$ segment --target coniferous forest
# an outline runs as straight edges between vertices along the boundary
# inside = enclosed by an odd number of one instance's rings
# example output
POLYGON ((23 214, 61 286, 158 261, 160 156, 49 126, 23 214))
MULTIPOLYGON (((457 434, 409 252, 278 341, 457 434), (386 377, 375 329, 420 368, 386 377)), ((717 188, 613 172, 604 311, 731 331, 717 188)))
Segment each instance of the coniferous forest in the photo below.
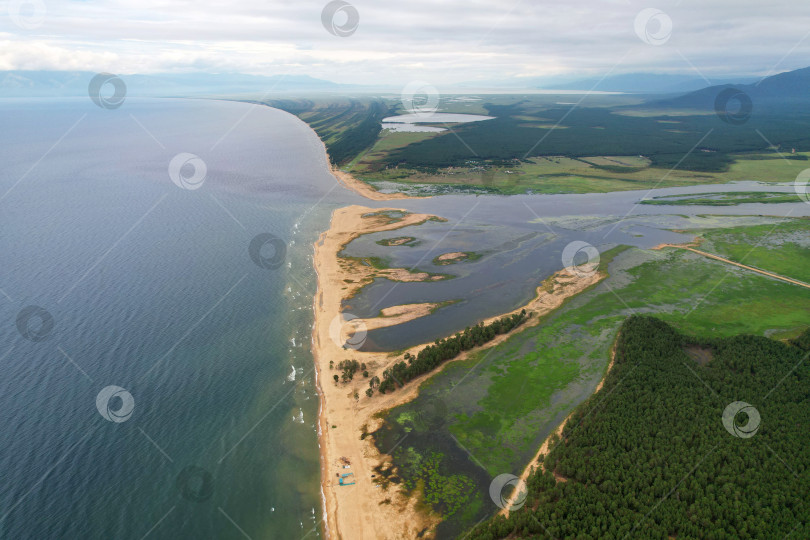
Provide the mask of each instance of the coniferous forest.
POLYGON ((383 378, 378 389, 381 394, 391 391, 420 375, 434 369, 440 364, 457 356, 463 352, 484 344, 492 340, 498 335, 507 333, 527 320, 530 315, 524 308, 521 312, 499 318, 487 325, 481 323, 456 334, 450 338, 437 340, 423 349, 415 356, 408 353, 404 356, 408 363, 404 361, 399 362, 391 368, 384 371, 383 378))
POLYGON ((507 517, 497 516, 473 529, 466 537, 475 540, 510 538, 566 538, 589 539, 651 538, 759 539, 778 538, 810 538, 810 350, 810 331, 789 343, 747 335, 723 339, 695 341, 653 317, 635 316, 625 321, 617 341, 615 363, 602 389, 576 410, 564 429, 562 439, 552 440, 549 452, 527 482, 528 495, 524 506, 507 517), (724 411, 734 402, 745 402, 754 408, 742 408, 731 424, 723 421, 724 411))

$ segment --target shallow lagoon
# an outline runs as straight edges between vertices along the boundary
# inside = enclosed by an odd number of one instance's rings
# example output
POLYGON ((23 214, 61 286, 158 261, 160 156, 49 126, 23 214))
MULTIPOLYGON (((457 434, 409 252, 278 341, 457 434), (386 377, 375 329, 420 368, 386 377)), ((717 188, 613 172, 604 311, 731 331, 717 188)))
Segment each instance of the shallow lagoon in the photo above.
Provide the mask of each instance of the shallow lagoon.
MULTIPOLYGON (((699 216, 810 216, 810 205, 803 203, 775 204, 749 204, 732 207, 691 207, 638 205, 639 200, 652 195, 720 191, 793 191, 793 186, 742 182, 728 185, 713 185, 601 194, 566 195, 480 196, 462 195, 435 197, 431 199, 396 201, 398 205, 448 218, 446 223, 431 222, 390 233, 380 233, 357 239, 345 250, 348 255, 385 257, 394 266, 456 275, 452 280, 423 283, 397 283, 379 278, 346 304, 346 311, 362 317, 376 316, 380 309, 404 303, 464 300, 443 308, 432 315, 397 326, 370 331, 365 346, 368 350, 396 350, 451 334, 488 317, 513 310, 532 298, 538 283, 563 267, 561 252, 572 241, 588 242, 602 252, 620 244, 647 249, 659 244, 689 241, 691 236, 670 231, 718 226, 718 219, 699 216), (440 266, 431 264, 436 256, 453 251, 473 251, 484 255, 480 260, 440 266), (413 236, 422 242, 416 246, 379 246, 375 241, 400 235, 413 236)), ((739 218, 741 223, 757 222, 759 218, 739 218)))

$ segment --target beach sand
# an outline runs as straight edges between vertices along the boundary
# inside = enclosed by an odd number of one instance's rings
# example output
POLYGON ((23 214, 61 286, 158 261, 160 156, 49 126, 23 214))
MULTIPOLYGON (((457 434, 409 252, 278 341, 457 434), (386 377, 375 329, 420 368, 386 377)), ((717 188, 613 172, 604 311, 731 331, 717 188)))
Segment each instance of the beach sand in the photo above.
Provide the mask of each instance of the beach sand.
POLYGON ((331 172, 346 188, 351 190, 358 194, 371 200, 380 201, 384 201, 398 199, 407 199, 416 198, 402 193, 382 193, 378 191, 371 185, 356 178, 352 175, 333 166, 331 172))
POLYGON ((431 314, 436 309, 441 305, 437 303, 420 303, 416 304, 409 304, 389 307, 381 310, 381 315, 375 318, 361 319, 356 319, 351 322, 361 323, 366 331, 397 325, 431 314))
MULTIPOLYGON (((376 430, 382 421, 377 413, 415 399, 420 383, 440 371, 441 367, 408 383, 405 387, 384 395, 376 393, 370 398, 364 394, 369 382, 359 371, 349 383, 336 383, 332 377, 341 373, 338 369, 330 369, 330 360, 336 366, 343 360, 356 360, 367 365, 370 376, 381 375, 386 368, 401 360, 402 350, 399 354, 361 352, 343 346, 344 325, 358 322, 345 323, 341 310, 343 300, 352 296, 368 282, 368 277, 377 271, 353 259, 337 257, 344 246, 362 234, 398 229, 423 223, 434 216, 408 213, 400 220, 393 221, 380 212, 401 210, 392 208, 380 209, 351 206, 333 211, 330 230, 322 234, 315 245, 314 263, 318 276, 318 290, 314 299, 315 321, 312 338, 320 400, 319 428, 325 520, 324 535, 332 539, 371 539, 376 540, 410 538, 430 538, 439 518, 417 507, 417 501, 400 495, 394 486, 385 491, 373 483, 374 467, 389 461, 390 457, 379 453, 369 437, 360 437, 376 430), (339 475, 353 473, 346 481, 354 481, 355 485, 339 486, 339 475)), ((484 346, 464 353, 453 361, 460 360, 481 350, 501 343, 516 333, 539 323, 540 317, 559 307, 568 298, 585 290, 605 277, 599 273, 581 277, 563 269, 538 286, 536 298, 513 313, 525 308, 534 314, 529 320, 509 334, 499 336, 484 346)), ((391 308, 380 317, 363 321, 369 328, 391 318, 399 323, 429 314, 433 305, 410 305, 391 308)), ((414 355, 428 344, 423 344, 408 350, 414 355)))

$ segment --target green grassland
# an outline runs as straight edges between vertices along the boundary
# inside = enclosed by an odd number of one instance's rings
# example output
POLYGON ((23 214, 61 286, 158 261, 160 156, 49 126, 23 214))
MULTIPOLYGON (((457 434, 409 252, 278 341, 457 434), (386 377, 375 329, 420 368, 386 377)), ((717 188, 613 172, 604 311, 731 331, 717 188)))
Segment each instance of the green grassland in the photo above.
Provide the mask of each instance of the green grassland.
MULTIPOLYGON (((614 172, 604 171, 586 162, 561 156, 540 157, 514 162, 506 166, 495 166, 481 161, 473 160, 463 166, 455 166, 423 171, 399 165, 380 169, 378 160, 385 159, 386 155, 374 149, 354 165, 351 172, 358 178, 372 184, 379 182, 393 182, 414 185, 431 184, 444 184, 462 190, 469 185, 504 194, 517 194, 529 191, 537 193, 576 193, 603 192, 639 189, 661 179, 654 177, 656 171, 649 171, 652 175, 640 180, 635 172, 624 175, 614 172)), ((706 183, 691 176, 677 175, 664 183, 668 186, 706 183)))
MULTIPOLYGON (((465 166, 449 167, 422 171, 401 165, 380 169, 377 160, 385 157, 385 153, 374 149, 353 165, 352 172, 358 178, 372 184, 383 181, 415 185, 436 184, 483 187, 501 194, 542 193, 593 193, 725 183, 736 181, 754 181, 778 183, 793 182, 799 173, 810 167, 810 152, 797 153, 787 160, 775 153, 732 154, 728 156, 732 160, 725 171, 717 172, 663 169, 651 165, 649 159, 638 156, 606 156, 575 158, 563 156, 536 157, 499 165, 473 160, 465 166), (610 162, 635 163, 631 166, 606 165, 610 162)), ((783 202, 797 202, 799 198, 787 196, 783 202)), ((753 200, 744 202, 763 202, 753 200)))
MULTIPOLYGON (((446 535, 457 533, 494 510, 486 494, 490 479, 501 473, 518 474, 533 456, 543 439, 575 407, 590 395, 606 369, 610 350, 622 321, 634 314, 653 314, 682 332, 699 337, 713 338, 749 334, 793 339, 810 325, 810 291, 675 248, 656 251, 631 248, 603 254, 602 265, 610 269, 609 279, 572 299, 538 325, 514 336, 504 343, 461 362, 453 363, 421 386, 417 400, 392 410, 374 440, 382 451, 390 450, 389 442, 403 440, 393 452, 395 465, 439 450, 444 457, 438 467, 445 476, 468 476, 478 487, 468 502, 481 510, 465 517, 452 515, 440 526, 446 535), (437 408, 443 412, 439 421, 423 423, 419 416, 437 408)), ((747 258, 744 262, 801 279, 810 267, 810 249, 802 248, 810 237, 810 220, 785 220, 782 224, 693 231, 704 238, 704 249, 747 258)), ((407 479, 407 468, 400 473, 407 479)))
POLYGON ((580 193, 681 186, 747 180, 770 182, 789 182, 810 165, 810 115, 792 110, 773 109, 756 115, 744 126, 727 125, 710 111, 671 110, 640 103, 638 98, 626 96, 589 96, 574 108, 578 96, 524 95, 443 96, 439 112, 484 114, 496 117, 488 121, 439 126, 448 129, 440 133, 411 133, 382 130, 379 121, 387 116, 405 113, 398 96, 270 100, 266 104, 292 112, 311 125, 327 146, 332 162, 372 185, 378 182, 395 182, 400 184, 449 186, 458 192, 474 188, 500 193, 580 193))
POLYGON ((660 196, 642 200, 640 204, 672 206, 693 206, 697 205, 710 206, 733 206, 741 204, 758 203, 767 204, 790 203, 801 202, 803 201, 796 193, 766 192, 735 192, 731 193, 705 193, 694 195, 674 195, 660 196))
POLYGON ((473 540, 493 540, 501 538, 711 538, 767 538, 808 537, 807 479, 802 475, 810 464, 810 451, 805 443, 809 419, 810 366, 805 362, 810 349, 761 337, 745 335, 710 339, 679 333, 666 323, 649 316, 633 316, 623 323, 616 346, 616 361, 601 390, 578 409, 542 460, 543 468, 529 477, 526 506, 510 513, 509 518, 497 517, 466 535, 473 540), (725 406, 745 399, 745 412, 734 410, 726 417, 725 406))
POLYGON ((810 254, 810 218, 797 218, 773 225, 764 225, 726 230, 716 230, 701 234, 704 239, 701 249, 724 257, 739 263, 763 269, 810 284, 810 266, 807 261, 810 254))

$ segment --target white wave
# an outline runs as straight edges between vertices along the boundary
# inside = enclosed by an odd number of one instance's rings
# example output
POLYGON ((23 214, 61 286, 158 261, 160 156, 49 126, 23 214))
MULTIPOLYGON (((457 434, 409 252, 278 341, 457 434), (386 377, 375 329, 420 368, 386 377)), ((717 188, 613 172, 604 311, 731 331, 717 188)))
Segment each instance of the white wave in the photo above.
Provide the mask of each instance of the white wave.
POLYGON ((302 424, 304 423, 303 409, 299 408, 299 412, 298 415, 294 415, 293 417, 293 421, 302 424))
POLYGON ((294 366, 290 366, 292 367, 292 371, 291 372, 287 377, 287 381, 291 382, 295 381, 296 377, 296 370, 294 366))

